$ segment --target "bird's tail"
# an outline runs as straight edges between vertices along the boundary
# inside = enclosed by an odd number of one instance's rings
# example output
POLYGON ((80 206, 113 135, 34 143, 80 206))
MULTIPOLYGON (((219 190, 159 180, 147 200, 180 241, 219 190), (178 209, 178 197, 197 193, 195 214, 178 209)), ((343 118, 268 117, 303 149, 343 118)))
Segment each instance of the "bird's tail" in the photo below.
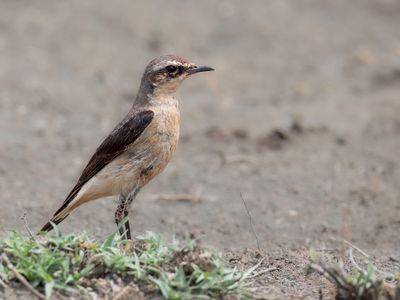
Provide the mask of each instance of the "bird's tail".
MULTIPOLYGON (((84 193, 80 194, 79 189, 74 189, 68 196, 62 205, 55 213, 51 220, 44 225, 40 232, 45 232, 52 231, 53 227, 52 223, 57 225, 58 224, 68 217, 71 212, 78 207, 83 204, 87 202, 98 198, 99 196, 98 194, 88 193, 84 193)), ((102 193, 100 196, 104 196, 102 193)))
POLYGON ((48 232, 52 230, 53 228, 53 224, 57 224, 56 225, 63 221, 63 220, 69 216, 69 211, 65 208, 66 209, 56 212, 56 213, 51 219, 50 221, 45 224, 39 232, 48 232))

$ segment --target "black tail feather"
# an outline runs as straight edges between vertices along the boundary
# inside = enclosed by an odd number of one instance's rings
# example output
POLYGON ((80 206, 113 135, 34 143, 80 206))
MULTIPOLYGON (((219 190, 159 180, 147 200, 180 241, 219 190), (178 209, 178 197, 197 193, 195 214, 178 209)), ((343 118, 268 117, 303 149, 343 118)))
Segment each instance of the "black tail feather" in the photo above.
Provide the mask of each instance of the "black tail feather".
POLYGON ((64 216, 66 217, 61 218, 57 218, 57 219, 54 217, 42 227, 42 229, 38 232, 48 232, 52 230, 53 228, 53 224, 57 225, 63 221, 68 215, 64 216))

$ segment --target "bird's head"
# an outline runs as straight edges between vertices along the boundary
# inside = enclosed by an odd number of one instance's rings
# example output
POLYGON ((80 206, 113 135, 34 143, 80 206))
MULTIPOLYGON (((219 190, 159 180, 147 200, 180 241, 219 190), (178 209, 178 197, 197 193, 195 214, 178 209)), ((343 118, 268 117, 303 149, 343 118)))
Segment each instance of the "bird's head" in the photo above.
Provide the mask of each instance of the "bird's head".
POLYGON ((182 82, 190 76, 196 73, 215 70, 213 68, 206 66, 198 66, 174 55, 166 55, 153 59, 147 66, 143 75, 141 85, 141 89, 145 89, 146 93, 156 97, 169 97, 174 95, 182 82))

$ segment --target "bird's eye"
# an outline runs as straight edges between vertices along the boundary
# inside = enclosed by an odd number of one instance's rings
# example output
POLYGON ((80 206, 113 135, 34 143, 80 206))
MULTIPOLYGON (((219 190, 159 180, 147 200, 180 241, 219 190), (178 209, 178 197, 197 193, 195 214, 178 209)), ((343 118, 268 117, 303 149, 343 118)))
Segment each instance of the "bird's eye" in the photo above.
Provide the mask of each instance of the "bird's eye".
POLYGON ((165 68, 168 73, 172 75, 175 75, 177 73, 178 69, 177 67, 173 65, 170 65, 165 68))

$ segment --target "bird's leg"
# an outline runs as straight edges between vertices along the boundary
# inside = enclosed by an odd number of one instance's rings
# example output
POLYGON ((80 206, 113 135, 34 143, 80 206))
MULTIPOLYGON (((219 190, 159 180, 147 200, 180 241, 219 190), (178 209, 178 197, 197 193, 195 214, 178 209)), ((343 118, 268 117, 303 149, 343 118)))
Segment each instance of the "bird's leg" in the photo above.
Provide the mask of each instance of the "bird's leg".
POLYGON ((127 239, 130 240, 131 238, 130 226, 128 217, 129 211, 130 206, 140 189, 141 188, 136 188, 130 193, 129 193, 127 197, 126 197, 122 195, 121 194, 119 204, 115 213, 115 220, 117 224, 117 226, 120 226, 119 229, 120 234, 123 239, 127 239), (123 220, 126 219, 124 224, 120 224, 122 220, 123 220))
POLYGON ((130 226, 129 222, 128 213, 129 208, 129 204, 128 203, 126 210, 124 212, 124 218, 126 218, 126 220, 124 224, 126 237, 127 240, 131 240, 130 226))
MULTIPOLYGON (((119 203, 117 209, 115 213, 115 221, 118 227, 121 238, 125 239, 124 238, 126 231, 125 224, 121 224, 122 220, 128 215, 127 210, 127 200, 125 196, 121 195, 120 195, 119 199, 119 203)), ((125 221, 128 222, 128 220, 125 221)))
MULTIPOLYGON (((128 216, 129 208, 131 204, 140 190, 139 186, 132 191, 132 192, 128 194, 127 201, 127 208, 125 212, 125 217, 127 217, 128 216)), ((125 224, 126 238, 129 240, 131 240, 131 235, 129 221, 128 218, 125 224)))

